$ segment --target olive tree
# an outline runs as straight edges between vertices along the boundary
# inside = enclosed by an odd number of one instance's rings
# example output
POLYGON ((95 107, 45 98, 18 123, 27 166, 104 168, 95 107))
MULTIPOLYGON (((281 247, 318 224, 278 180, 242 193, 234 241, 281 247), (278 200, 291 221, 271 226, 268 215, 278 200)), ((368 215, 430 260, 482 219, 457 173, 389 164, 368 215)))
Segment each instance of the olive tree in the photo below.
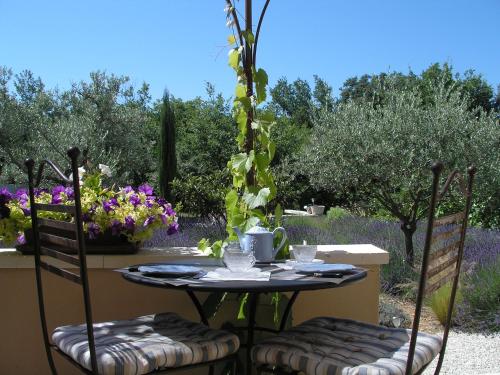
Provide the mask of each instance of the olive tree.
POLYGON ((379 203, 400 221, 406 244, 406 261, 413 266, 414 260, 413 235, 416 229, 417 221, 425 216, 430 192, 430 167, 433 161, 442 161, 448 170, 458 168, 462 170, 469 164, 476 164, 478 171, 478 187, 486 195, 495 195, 500 174, 498 144, 500 139, 499 128, 492 115, 481 113, 478 117, 468 110, 468 102, 461 98, 459 93, 439 84, 433 94, 433 106, 423 105, 422 95, 416 90, 401 91, 396 89, 389 90, 384 105, 374 108, 370 102, 351 101, 340 104, 332 113, 324 112, 316 118, 310 143, 305 150, 303 167, 311 182, 316 187, 338 192, 362 192, 379 203))
POLYGON ((62 92, 45 89, 41 80, 28 71, 23 72, 14 76, 9 69, 0 67, 0 183, 24 184, 26 175, 22 161, 29 156, 37 159, 50 158, 60 165, 67 165, 66 150, 72 146, 78 146, 95 166, 100 163, 109 165, 114 171, 114 181, 123 184, 138 184, 146 180, 155 170, 157 157, 151 150, 155 146, 158 130, 157 124, 149 120, 149 97, 147 85, 139 89, 134 88, 127 77, 118 77, 99 72, 91 73, 89 82, 81 82, 73 85, 71 89, 62 92))

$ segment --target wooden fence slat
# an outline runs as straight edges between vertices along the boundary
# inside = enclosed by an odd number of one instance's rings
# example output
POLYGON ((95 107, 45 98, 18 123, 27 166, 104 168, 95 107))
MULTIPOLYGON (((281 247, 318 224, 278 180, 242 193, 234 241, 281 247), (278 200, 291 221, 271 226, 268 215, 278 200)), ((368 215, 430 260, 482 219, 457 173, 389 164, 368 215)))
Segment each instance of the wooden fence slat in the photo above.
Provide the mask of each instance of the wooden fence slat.
POLYGON ((430 284, 426 286, 425 294, 428 296, 452 280, 456 275, 456 270, 453 270, 453 271, 449 273, 445 276, 430 284))
POLYGON ((432 237, 432 241, 433 243, 447 239, 452 237, 461 233, 462 226, 458 226, 449 231, 444 231, 437 233, 433 233, 432 237))
POLYGON ((453 257, 442 263, 437 265, 434 267, 429 269, 427 273, 427 277, 430 278, 440 273, 444 270, 450 266, 454 264, 456 265, 456 263, 458 260, 458 254, 453 257))
POLYGON ((454 214, 435 219, 434 223, 434 227, 436 227, 448 224, 459 223, 464 219, 465 214, 463 211, 454 214))
POLYGON ((440 249, 434 250, 429 256, 429 262, 431 262, 442 257, 446 255, 450 252, 456 249, 458 249, 460 243, 460 239, 440 249))

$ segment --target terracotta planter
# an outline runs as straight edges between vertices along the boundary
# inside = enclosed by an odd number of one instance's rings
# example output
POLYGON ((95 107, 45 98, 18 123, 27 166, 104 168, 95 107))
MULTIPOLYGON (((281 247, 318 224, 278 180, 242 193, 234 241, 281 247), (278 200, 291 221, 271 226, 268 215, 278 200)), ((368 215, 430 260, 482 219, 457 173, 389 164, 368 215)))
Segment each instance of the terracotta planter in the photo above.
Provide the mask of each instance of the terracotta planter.
MULTIPOLYGON (((86 254, 100 254, 104 255, 123 254, 133 254, 137 252, 139 248, 139 243, 132 243, 128 241, 127 237, 123 235, 117 236, 113 236, 108 230, 94 239, 90 239, 87 235, 85 240, 86 248, 86 254)), ((25 231, 26 244, 16 246, 16 249, 25 255, 31 255, 35 253, 32 245, 33 241, 33 233, 31 228, 25 231)), ((76 250, 65 248, 58 248, 59 251, 70 254, 76 254, 76 250)), ((62 231, 53 229, 47 231, 54 235, 61 235, 62 231)), ((64 236, 68 236, 66 232, 64 236)))

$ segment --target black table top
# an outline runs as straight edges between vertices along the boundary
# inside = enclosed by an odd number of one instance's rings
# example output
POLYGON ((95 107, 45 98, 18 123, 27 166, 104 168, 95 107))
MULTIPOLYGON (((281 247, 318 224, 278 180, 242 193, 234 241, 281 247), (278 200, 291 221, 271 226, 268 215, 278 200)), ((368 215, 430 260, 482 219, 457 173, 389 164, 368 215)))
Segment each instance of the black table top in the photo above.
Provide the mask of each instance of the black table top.
MULTIPOLYGON (((118 270, 126 280, 136 283, 155 287, 205 292, 231 292, 240 293, 247 292, 254 293, 287 292, 326 289, 331 288, 342 287, 348 285, 366 278, 367 272, 365 269, 357 268, 351 273, 341 277, 329 278, 300 275, 300 278, 291 280, 283 279, 284 272, 294 272, 292 271, 284 271, 275 266, 265 265, 258 265, 266 271, 271 271, 271 277, 269 281, 234 281, 230 280, 218 281, 206 281, 202 279, 178 278, 180 279, 169 279, 158 277, 146 276, 139 272, 137 265, 118 270)), ((208 265, 196 263, 191 265, 195 265, 208 271, 217 267, 213 265, 208 265)), ((177 262, 166 262, 160 264, 186 264, 177 262)))

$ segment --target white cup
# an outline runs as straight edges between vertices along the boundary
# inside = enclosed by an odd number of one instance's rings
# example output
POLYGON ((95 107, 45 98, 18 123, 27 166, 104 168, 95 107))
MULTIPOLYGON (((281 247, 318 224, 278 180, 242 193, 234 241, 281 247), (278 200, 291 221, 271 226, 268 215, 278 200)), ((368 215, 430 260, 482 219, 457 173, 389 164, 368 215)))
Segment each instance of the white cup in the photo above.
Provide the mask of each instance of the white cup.
POLYGON ((315 258, 317 247, 316 245, 293 245, 292 248, 292 253, 295 259, 298 263, 312 263, 315 258))

